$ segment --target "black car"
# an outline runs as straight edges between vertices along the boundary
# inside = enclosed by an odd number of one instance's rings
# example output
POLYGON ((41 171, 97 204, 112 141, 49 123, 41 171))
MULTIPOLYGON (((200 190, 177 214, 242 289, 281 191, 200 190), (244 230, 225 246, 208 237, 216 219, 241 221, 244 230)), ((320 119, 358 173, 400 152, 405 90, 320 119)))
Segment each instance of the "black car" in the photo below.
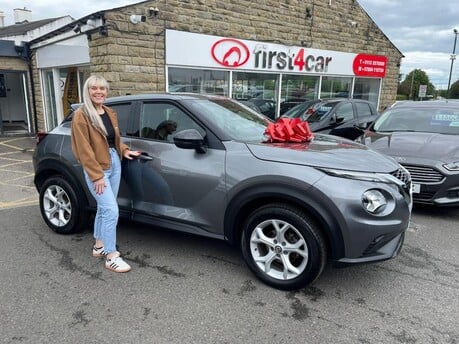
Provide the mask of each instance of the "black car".
POLYGON ((338 98, 334 99, 321 100, 315 103, 305 102, 306 105, 299 105, 289 111, 284 115, 292 118, 297 117, 307 121, 311 130, 317 132, 339 136, 354 140, 362 135, 362 129, 366 128, 374 121, 378 114, 375 105, 371 102, 365 100, 338 98))
POLYGON ((438 206, 459 206, 459 102, 449 101, 426 101, 424 102, 411 102, 401 103, 385 111, 368 129, 360 140, 371 148, 393 157, 410 172, 412 179, 413 202, 431 204, 438 206))
MULTIPOLYGON (((382 261, 396 256, 402 246, 411 211, 410 174, 392 159, 355 142, 332 136, 316 134, 312 141, 275 143, 266 139, 265 131, 271 120, 232 99, 200 94, 151 94, 126 96, 107 99, 106 104, 117 112, 122 139, 131 149, 143 152, 137 159, 123 160, 122 179, 118 196, 120 216, 150 225, 225 240, 239 247, 248 266, 265 283, 281 289, 297 289, 313 282, 322 272, 327 261, 343 264, 382 261), (165 137, 156 135, 165 122, 173 125, 175 130, 165 137)), ((35 174, 34 182, 39 192, 40 210, 45 223, 54 231, 64 234, 74 233, 87 228, 96 205, 85 183, 81 166, 72 154, 70 139, 72 114, 60 125, 40 139, 33 158, 35 174)))
POLYGON ((312 100, 304 101, 300 103, 297 104, 284 113, 283 112, 282 117, 296 118, 300 118, 302 120, 306 120, 309 116, 314 110, 314 105, 315 105, 321 102, 321 101, 322 100, 318 99, 316 100, 312 100))

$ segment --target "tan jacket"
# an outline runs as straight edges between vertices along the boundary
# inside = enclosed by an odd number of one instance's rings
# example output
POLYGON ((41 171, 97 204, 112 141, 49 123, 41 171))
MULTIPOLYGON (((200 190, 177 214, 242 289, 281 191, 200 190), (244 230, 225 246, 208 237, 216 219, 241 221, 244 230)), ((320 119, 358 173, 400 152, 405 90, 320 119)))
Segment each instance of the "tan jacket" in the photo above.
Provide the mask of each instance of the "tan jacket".
MULTIPOLYGON (((110 158, 108 141, 103 133, 92 125, 90 120, 81 107, 75 111, 72 121, 71 129, 71 138, 72 150, 75 157, 80 162, 92 181, 100 180, 104 175, 103 171, 110 168, 110 158)), ((103 106, 114 127, 115 135, 115 146, 121 160, 125 150, 130 149, 127 145, 121 142, 120 134, 117 117, 115 111, 105 106, 103 106)))

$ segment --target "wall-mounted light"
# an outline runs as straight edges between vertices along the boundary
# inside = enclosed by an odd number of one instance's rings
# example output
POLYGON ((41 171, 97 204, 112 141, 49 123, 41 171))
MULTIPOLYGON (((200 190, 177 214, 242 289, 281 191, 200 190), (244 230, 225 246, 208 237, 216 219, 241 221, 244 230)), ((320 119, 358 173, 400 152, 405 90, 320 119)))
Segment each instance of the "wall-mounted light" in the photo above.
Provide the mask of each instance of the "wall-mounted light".
POLYGON ((145 22, 146 20, 146 16, 144 15, 131 15, 130 18, 131 23, 133 24, 137 24, 141 22, 145 22))
POLYGON ((312 14, 310 8, 306 8, 306 18, 308 19, 312 18, 312 14))

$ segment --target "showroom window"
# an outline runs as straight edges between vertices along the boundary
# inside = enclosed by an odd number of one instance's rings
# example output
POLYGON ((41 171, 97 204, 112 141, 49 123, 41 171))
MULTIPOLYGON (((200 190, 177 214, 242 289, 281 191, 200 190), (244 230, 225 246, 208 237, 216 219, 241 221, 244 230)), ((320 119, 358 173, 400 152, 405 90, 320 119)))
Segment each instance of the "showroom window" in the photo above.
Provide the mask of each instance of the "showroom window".
POLYGON ((168 92, 183 92, 204 93, 228 96, 229 72, 225 71, 210 70, 190 69, 169 67, 168 72, 168 92))
POLYGON ((281 96, 280 111, 280 115, 281 115, 294 106, 299 104, 308 100, 313 100, 318 99, 319 95, 320 76, 296 75, 283 75, 282 78, 281 96))
POLYGON ((354 87, 353 98, 358 99, 363 99, 372 102, 377 106, 378 105, 378 101, 381 79, 363 78, 355 78, 354 87))
POLYGON ((341 98, 349 98, 351 93, 352 85, 352 77, 333 77, 323 76, 322 79, 321 90, 320 95, 320 99, 341 98))
POLYGON ((381 79, 367 78, 340 77, 336 76, 299 75, 234 71, 226 71, 171 67, 168 67, 168 92, 188 92, 214 94, 228 96, 238 100, 247 106, 273 119, 280 116, 292 107, 307 100, 341 98, 355 98, 369 100, 377 106, 379 94, 381 79))

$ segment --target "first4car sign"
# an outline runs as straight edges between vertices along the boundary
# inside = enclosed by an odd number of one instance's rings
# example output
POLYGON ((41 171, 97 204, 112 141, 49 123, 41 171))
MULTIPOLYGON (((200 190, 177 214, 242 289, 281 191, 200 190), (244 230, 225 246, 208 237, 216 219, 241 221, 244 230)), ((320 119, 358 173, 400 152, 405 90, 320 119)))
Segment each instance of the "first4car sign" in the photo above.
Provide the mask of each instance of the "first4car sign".
POLYGON ((383 78, 386 72, 387 57, 378 55, 357 54, 282 45, 214 36, 171 30, 166 30, 166 61, 167 65, 218 68, 222 67, 247 71, 266 71, 291 72, 313 74, 321 74, 374 77, 383 78))

